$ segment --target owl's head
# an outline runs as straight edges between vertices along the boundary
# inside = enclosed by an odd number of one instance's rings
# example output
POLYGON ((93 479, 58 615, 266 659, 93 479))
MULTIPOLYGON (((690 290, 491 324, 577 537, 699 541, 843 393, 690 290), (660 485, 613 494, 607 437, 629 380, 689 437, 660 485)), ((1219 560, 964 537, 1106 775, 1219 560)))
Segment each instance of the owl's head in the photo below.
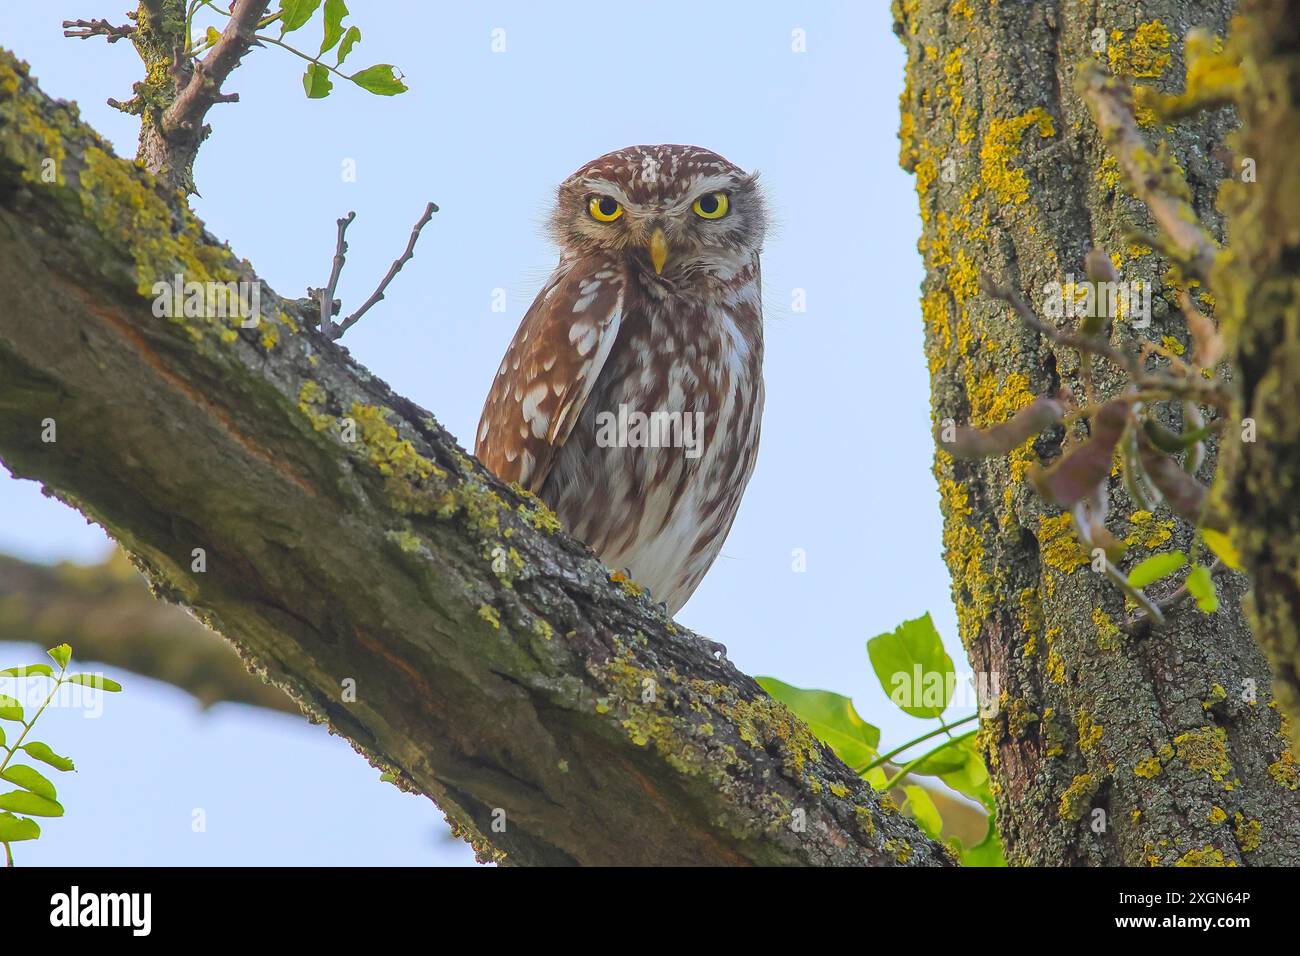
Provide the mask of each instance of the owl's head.
POLYGON ((561 184, 551 223, 552 232, 566 255, 585 255, 600 251, 622 252, 645 271, 669 279, 705 274, 728 275, 749 262, 762 246, 767 218, 756 178, 710 150, 683 144, 627 147, 590 161, 561 184))

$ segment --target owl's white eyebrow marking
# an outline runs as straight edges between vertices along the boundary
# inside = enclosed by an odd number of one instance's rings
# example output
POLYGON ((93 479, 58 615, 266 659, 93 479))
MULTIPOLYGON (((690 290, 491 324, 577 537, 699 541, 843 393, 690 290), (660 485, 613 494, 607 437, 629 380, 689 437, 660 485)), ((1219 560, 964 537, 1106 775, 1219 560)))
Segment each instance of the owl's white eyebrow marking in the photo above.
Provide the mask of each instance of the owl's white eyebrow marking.
POLYGON ((680 212, 701 196, 712 192, 730 190, 736 188, 738 184, 735 176, 727 173, 720 174, 697 175, 688 180, 680 200, 666 211, 673 213, 680 212))
POLYGON ((626 193, 616 184, 607 180, 596 178, 587 178, 582 181, 583 188, 610 196, 626 207, 634 205, 630 202, 626 193))

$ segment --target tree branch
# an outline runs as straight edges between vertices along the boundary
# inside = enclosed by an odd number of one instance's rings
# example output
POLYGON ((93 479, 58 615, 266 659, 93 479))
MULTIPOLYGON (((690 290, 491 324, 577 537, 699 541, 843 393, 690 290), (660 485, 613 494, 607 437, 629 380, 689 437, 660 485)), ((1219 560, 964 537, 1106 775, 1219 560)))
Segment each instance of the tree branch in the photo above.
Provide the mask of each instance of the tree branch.
POLYGON ((351 327, 372 307, 384 298, 387 287, 406 263, 413 257, 415 245, 423 228, 439 208, 433 203, 429 201, 421 217, 412 229, 405 250, 392 264, 380 284, 363 305, 339 324, 337 332, 332 333, 334 338, 340 337, 351 327))
POLYGON ((65 37, 85 39, 97 36, 104 36, 111 45, 121 39, 128 38, 134 33, 135 27, 130 25, 114 26, 104 19, 95 19, 91 20, 78 19, 62 21, 65 37))
POLYGON ((253 44, 255 32, 270 0, 236 0, 228 22, 220 38, 207 55, 192 62, 188 80, 180 84, 175 100, 163 114, 162 127, 164 135, 174 142, 184 143, 196 153, 203 136, 204 119, 211 106, 219 102, 237 101, 237 94, 222 94, 221 86, 253 44))
POLYGON ((241 703, 298 715, 301 709, 283 692, 248 673, 229 643, 176 606, 153 599, 143 579, 119 551, 103 565, 86 566, 64 563, 54 566, 33 564, 0 554, 0 641, 39 643, 43 648, 69 642, 80 661, 100 663, 168 683, 192 695, 204 709, 220 702, 241 703))
POLYGON ((11 56, 0 53, 0 300, 9 305, 0 314, 0 457, 17 476, 34 478, 117 537, 163 597, 185 604, 234 643, 244 659, 406 788, 429 795, 482 854, 518 864, 948 864, 948 854, 895 811, 750 678, 621 585, 530 496, 504 486, 465 453, 429 414, 391 391, 328 339, 307 329, 297 303, 279 298, 132 163, 117 160, 69 109, 46 98, 11 56), (260 296, 260 327, 244 329, 240 316, 155 318, 150 290, 178 272, 196 283, 244 282, 260 296), (57 182, 40 179, 52 130, 59 145, 57 182), (56 423, 57 440, 42 441, 46 420, 56 423))

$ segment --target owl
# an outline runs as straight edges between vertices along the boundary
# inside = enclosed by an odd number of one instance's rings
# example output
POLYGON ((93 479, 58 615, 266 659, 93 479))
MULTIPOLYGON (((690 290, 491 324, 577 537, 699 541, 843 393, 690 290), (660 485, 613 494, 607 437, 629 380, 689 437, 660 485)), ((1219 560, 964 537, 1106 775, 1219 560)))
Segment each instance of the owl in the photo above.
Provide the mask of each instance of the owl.
POLYGON ((502 479, 518 483, 547 503, 570 533, 587 543, 610 569, 622 570, 674 613, 686 603, 719 553, 756 462, 763 402, 760 257, 767 215, 755 176, 704 148, 679 145, 627 147, 590 161, 560 185, 549 228, 560 249, 559 263, 532 303, 506 352, 486 401, 477 432, 476 456, 502 479))

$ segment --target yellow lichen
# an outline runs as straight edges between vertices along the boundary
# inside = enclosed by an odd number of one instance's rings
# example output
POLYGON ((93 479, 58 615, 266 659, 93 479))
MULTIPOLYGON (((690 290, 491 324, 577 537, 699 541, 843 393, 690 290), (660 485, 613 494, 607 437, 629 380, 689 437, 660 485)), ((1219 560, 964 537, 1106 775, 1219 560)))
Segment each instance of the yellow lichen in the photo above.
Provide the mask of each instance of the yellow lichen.
POLYGON ((1131 529, 1124 543, 1131 547, 1139 547, 1151 550, 1158 550, 1172 538, 1175 523, 1171 520, 1157 521, 1151 511, 1135 511, 1128 517, 1131 529))
POLYGON ((1227 748, 1227 734, 1225 728, 1207 726, 1184 732, 1173 739, 1174 751, 1179 760, 1191 770, 1208 773, 1214 781, 1222 781, 1233 770, 1227 748))
POLYGON ((500 629, 501 624, 498 612, 494 608, 486 604, 482 604, 478 609, 478 616, 489 624, 495 629, 500 629))
POLYGON ((991 120, 980 149, 981 179, 985 188, 1003 205, 1020 205, 1029 198, 1029 182, 1023 167, 1011 165, 1019 152, 1021 139, 1026 130, 1035 126, 1040 137, 1047 138, 1056 134, 1051 115, 1041 107, 1036 107, 1019 116, 1010 119, 998 118, 991 120))
POLYGON ((1261 843, 1261 822, 1257 819, 1246 819, 1242 813, 1239 811, 1234 814, 1234 830, 1239 848, 1244 854, 1258 849, 1261 843))
POLYGON ((1268 772, 1271 778, 1279 785, 1290 791, 1300 790, 1300 771, 1290 750, 1285 748, 1278 759, 1269 765, 1268 772))
POLYGON ((1229 865, 1220 849, 1207 845, 1207 846, 1189 851, 1173 864, 1177 867, 1224 867, 1229 865))
POLYGON ((1078 737, 1077 741, 1080 751, 1084 753, 1092 753, 1096 750, 1103 736, 1103 728, 1086 709, 1081 709, 1076 718, 1078 737))
POLYGON ((1166 26, 1157 19, 1138 25, 1132 41, 1125 41, 1123 31, 1113 30, 1106 50, 1111 70, 1114 74, 1142 78, 1158 78, 1169 65, 1171 60, 1170 48, 1172 36, 1166 26))
POLYGON ((1086 773, 1076 775, 1060 799, 1059 814, 1062 820, 1071 822, 1079 820, 1089 807, 1093 797, 1099 788, 1101 782, 1094 775, 1086 773))
POLYGON ((1135 775, 1144 779, 1152 779, 1160 774, 1162 770, 1162 765, 1160 759, 1154 755, 1138 762, 1134 768, 1135 775))
POLYGON ((1069 513, 1055 516, 1044 516, 1040 518, 1038 538, 1040 549, 1040 558, 1044 566, 1068 574, 1089 563, 1089 557, 1074 531, 1069 513))

